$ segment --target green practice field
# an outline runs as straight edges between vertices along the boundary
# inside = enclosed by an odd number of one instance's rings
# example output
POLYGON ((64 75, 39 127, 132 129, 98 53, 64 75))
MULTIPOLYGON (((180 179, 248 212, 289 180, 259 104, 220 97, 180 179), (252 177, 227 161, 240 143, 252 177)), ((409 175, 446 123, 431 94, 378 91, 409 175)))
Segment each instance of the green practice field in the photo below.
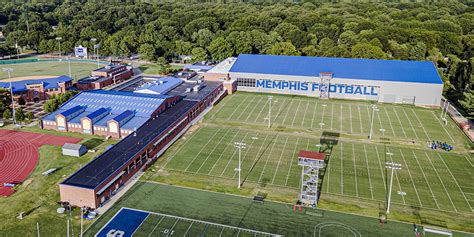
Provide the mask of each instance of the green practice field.
MULTIPOLYGON (((370 103, 363 101, 329 100, 320 100, 313 98, 297 96, 273 95, 271 114, 271 123, 273 128, 292 128, 296 129, 328 131, 358 135, 365 138, 369 135, 372 109, 370 103)), ((441 110, 426 109, 405 105, 377 104, 378 109, 375 113, 373 125, 373 137, 390 137, 402 140, 432 141, 437 140, 453 144, 464 145, 466 141, 464 136, 451 120, 446 127, 440 119, 441 110)), ((234 122, 246 124, 266 125, 269 112, 269 102, 267 94, 247 93, 237 93, 223 100, 212 113, 209 120, 224 123, 234 122)))
MULTIPOLYGON (((33 76, 44 76, 42 75, 54 76, 69 75, 68 64, 66 60, 61 62, 45 62, 27 63, 17 64, 1 65, 4 67, 13 68, 14 70, 11 74, 12 78, 18 77, 33 76)), ((90 75, 90 71, 97 68, 97 63, 85 62, 71 62, 71 70, 73 79, 77 80, 86 76, 90 75)), ((0 73, 0 80, 8 79, 8 73, 0 73)))
POLYGON ((420 223, 428 223, 449 228, 473 231, 474 186, 472 179, 474 172, 474 156, 466 152, 466 138, 451 120, 445 126, 438 117, 440 111, 402 105, 377 104, 379 111, 375 113, 374 124, 375 135, 371 141, 367 139, 370 123, 371 108, 369 103, 338 100, 320 100, 312 98, 274 95, 272 113, 274 118, 271 128, 267 128, 265 118, 268 114, 268 94, 237 93, 224 99, 209 113, 197 129, 190 132, 167 152, 158 164, 159 171, 148 171, 146 178, 157 181, 247 195, 261 191, 268 193, 269 198, 289 202, 296 202, 301 180, 301 168, 297 162, 297 153, 301 150, 323 151, 327 154, 326 167, 320 174, 321 206, 333 209, 375 215, 386 208, 390 174, 384 165, 387 161, 401 164, 402 169, 395 172, 393 181, 392 206, 393 218, 420 223), (445 141, 455 146, 454 151, 433 150, 428 147, 431 140, 445 141), (238 181, 238 149, 234 146, 237 141, 247 144, 241 151, 241 178, 242 190, 234 189, 238 181))
MULTIPOLYGON (((273 202, 257 203, 248 198, 237 196, 178 187, 147 182, 138 182, 124 197, 88 229, 84 236, 93 236, 123 207, 143 210, 151 213, 135 232, 132 236, 266 236, 257 232, 245 231, 240 229, 251 230, 286 236, 413 236, 413 225, 408 223, 390 222, 382 228, 376 218, 352 215, 323 210, 306 209, 294 211, 292 205, 273 202)), ((454 233, 454 236, 468 236, 461 233, 454 233)))

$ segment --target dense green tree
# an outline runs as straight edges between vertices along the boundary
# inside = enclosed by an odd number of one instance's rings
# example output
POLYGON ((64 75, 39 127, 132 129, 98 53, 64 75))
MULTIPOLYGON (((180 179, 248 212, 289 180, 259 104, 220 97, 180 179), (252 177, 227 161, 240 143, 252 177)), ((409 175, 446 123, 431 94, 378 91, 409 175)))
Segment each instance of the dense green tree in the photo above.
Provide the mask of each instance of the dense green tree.
POLYGON ((3 118, 6 119, 10 119, 12 118, 12 114, 10 110, 11 109, 6 109, 3 113, 3 118))
POLYGON ((352 57, 357 58, 366 58, 371 59, 382 58, 382 59, 387 57, 380 47, 367 43, 359 43, 352 47, 352 57))
POLYGON ((209 51, 211 55, 212 59, 221 61, 233 55, 233 49, 230 43, 223 37, 217 37, 213 39, 208 48, 209 51))
POLYGON ((192 59, 194 62, 205 61, 209 58, 208 57, 206 50, 200 47, 195 47, 197 48, 193 48, 191 53, 192 55, 192 59))
POLYGON ((24 121, 25 119, 25 115, 23 110, 20 106, 19 108, 16 108, 15 111, 15 120, 18 122, 24 121))
POLYGON ((34 115, 31 111, 26 114, 27 119, 31 121, 32 120, 36 117, 34 115))
POLYGON ((140 46, 138 50, 138 54, 139 54, 141 59, 149 61, 153 61, 155 58, 155 51, 156 51, 155 47, 151 44, 146 43, 141 45, 140 46))
POLYGON ((292 55, 296 56, 301 54, 291 42, 279 42, 275 44, 268 50, 268 52, 266 53, 273 55, 292 55))

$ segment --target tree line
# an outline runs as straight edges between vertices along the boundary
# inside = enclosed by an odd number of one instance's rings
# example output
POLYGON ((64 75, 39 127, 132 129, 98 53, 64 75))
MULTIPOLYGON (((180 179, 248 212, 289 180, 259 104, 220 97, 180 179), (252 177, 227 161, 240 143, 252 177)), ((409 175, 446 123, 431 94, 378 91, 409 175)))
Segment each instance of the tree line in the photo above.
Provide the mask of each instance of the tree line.
POLYGON ((94 44, 100 44, 99 51, 100 55, 123 56, 138 53, 144 60, 159 61, 176 59, 181 55, 191 55, 193 61, 220 60, 243 53, 260 54, 392 59, 415 60, 431 60, 437 65, 445 83, 445 95, 464 109, 467 114, 474 117, 474 81, 472 76, 474 35, 474 7, 466 1, 419 1, 423 3, 321 3, 327 1, 310 1, 293 3, 243 3, 239 1, 231 2, 189 2, 181 1, 169 3, 150 1, 115 3, 91 1, 57 1, 48 3, 6 3, 1 6, 0 18, 7 45, 19 45, 44 53, 58 52, 59 46, 56 37, 61 37, 61 51, 72 52, 74 46, 82 45, 92 50, 94 44))

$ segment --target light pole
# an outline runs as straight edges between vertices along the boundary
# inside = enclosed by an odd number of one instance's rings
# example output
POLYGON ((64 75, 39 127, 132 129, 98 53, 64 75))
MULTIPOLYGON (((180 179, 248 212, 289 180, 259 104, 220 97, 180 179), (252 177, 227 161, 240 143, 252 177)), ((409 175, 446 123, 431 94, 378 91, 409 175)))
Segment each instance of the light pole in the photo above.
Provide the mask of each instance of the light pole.
MULTIPOLYGON (((389 214, 390 210, 390 206, 391 196, 393 181, 394 171, 397 170, 401 170, 401 164, 396 163, 392 162, 386 162, 386 166, 384 166, 388 169, 391 169, 391 175, 390 184, 388 200, 387 208, 386 213, 389 214)), ((387 155, 394 154, 392 153, 387 153, 387 155)))
POLYGON ((72 78, 71 65, 69 55, 67 58, 68 63, 69 77, 72 78))
POLYGON ((60 42, 62 39, 62 37, 56 37, 57 42, 58 40, 59 53, 59 57, 61 57, 61 46, 60 42))
POLYGON ((234 146, 238 149, 238 167, 234 170, 238 172, 238 186, 237 186, 240 190, 241 186, 241 149, 245 149, 246 148, 246 144, 241 142, 234 142, 234 146))
POLYGON ((96 51, 96 44, 94 43, 98 40, 95 38, 91 38, 90 41, 93 42, 93 52, 94 56, 96 56, 97 58, 96 51))
POLYGON ((377 105, 372 105, 372 113, 370 126, 369 139, 369 141, 372 137, 373 127, 374 118, 376 110, 377 111, 379 111, 376 106, 377 105))
POLYGON ((14 104, 13 91, 11 79, 11 72, 15 71, 11 68, 2 68, 3 71, 8 73, 10 88, 11 97, 12 111, 12 118, 14 125, 16 125, 15 116, 14 118, 15 111, 14 104))
POLYGON ((321 144, 317 144, 315 145, 318 149, 318 152, 321 152, 321 148, 323 146, 321 144))

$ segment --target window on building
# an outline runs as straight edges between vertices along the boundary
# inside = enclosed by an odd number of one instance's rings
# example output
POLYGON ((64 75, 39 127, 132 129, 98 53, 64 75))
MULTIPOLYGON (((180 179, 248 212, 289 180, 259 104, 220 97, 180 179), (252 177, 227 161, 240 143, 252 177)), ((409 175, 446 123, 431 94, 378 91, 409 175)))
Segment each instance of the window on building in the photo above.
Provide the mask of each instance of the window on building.
POLYGON ((246 78, 237 78, 237 84, 238 86, 249 87, 255 87, 256 81, 256 79, 246 78))

